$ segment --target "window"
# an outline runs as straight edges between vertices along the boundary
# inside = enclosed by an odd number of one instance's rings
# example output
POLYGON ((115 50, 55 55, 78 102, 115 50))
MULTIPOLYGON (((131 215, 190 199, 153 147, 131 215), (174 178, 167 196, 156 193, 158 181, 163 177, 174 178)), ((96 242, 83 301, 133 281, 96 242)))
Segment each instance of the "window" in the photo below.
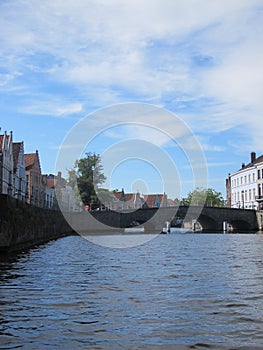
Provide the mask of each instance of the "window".
POLYGON ((261 187, 259 183, 258 188, 258 196, 261 197, 261 187))
POLYGON ((251 195, 251 189, 249 189, 249 200, 250 202, 252 198, 251 195))
POLYGON ((258 169, 258 179, 260 179, 260 169, 258 169))
POLYGON ((255 188, 253 188, 253 200, 255 200, 255 195, 256 197, 255 192, 256 191, 255 188))
POLYGON ((248 178, 248 182, 251 183, 251 174, 249 174, 248 178))
POLYGON ((244 176, 244 182, 246 185, 247 181, 247 176, 244 176))
POLYGON ((253 182, 255 182, 255 173, 252 174, 253 178, 253 182))
POLYGON ((243 177, 241 176, 240 183, 242 186, 243 182, 243 177))

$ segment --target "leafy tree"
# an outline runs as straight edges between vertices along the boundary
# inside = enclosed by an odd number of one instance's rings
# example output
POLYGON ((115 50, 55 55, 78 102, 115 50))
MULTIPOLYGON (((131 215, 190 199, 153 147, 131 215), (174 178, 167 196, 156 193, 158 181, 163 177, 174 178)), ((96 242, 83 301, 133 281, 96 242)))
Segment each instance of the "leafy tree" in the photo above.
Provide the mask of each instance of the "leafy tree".
POLYGON ((225 205, 225 202, 221 192, 218 192, 211 188, 206 189, 200 188, 196 188, 194 191, 190 192, 184 202, 187 205, 199 205, 212 206, 221 207, 225 205))
POLYGON ((112 208, 113 205, 116 200, 116 199, 113 192, 109 191, 108 189, 100 188, 97 190, 97 194, 99 202, 103 205, 108 208, 112 208))
POLYGON ((103 173, 103 168, 101 164, 100 156, 98 154, 86 153, 85 157, 78 160, 75 163, 74 169, 68 170, 68 183, 73 189, 76 198, 78 198, 85 204, 93 205, 95 203, 98 205, 99 200, 95 190, 99 188, 99 186, 105 182, 106 178, 103 173))

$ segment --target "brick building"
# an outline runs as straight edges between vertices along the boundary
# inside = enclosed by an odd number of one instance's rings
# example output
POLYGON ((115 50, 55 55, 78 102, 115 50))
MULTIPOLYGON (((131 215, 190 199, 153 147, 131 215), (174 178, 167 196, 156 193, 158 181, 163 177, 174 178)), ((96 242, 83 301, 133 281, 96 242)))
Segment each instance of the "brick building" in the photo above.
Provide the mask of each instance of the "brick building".
POLYGON ((28 203, 41 207, 44 207, 44 183, 42 178, 40 161, 38 152, 37 149, 35 153, 25 154, 25 163, 27 183, 27 199, 28 203))

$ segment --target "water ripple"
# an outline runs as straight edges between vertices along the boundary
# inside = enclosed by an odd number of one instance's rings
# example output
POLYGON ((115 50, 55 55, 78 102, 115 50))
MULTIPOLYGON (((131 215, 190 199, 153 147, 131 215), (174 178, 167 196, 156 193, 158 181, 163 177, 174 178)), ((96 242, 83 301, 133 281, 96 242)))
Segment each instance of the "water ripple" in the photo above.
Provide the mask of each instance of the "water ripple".
POLYGON ((146 244, 128 249, 111 249, 94 245, 78 236, 66 237, 13 256, 0 258, 0 349, 102 349, 153 349, 260 349, 263 342, 263 266, 262 262, 263 240, 260 235, 193 235, 189 234, 181 235, 162 235, 146 244))

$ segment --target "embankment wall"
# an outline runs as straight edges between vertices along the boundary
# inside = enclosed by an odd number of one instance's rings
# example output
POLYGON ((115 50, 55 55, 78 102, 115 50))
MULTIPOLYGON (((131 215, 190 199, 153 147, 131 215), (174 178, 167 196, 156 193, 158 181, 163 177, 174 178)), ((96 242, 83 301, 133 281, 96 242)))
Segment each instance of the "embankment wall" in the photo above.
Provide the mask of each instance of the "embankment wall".
POLYGON ((0 194, 0 253, 18 250, 51 240, 51 239, 72 233, 72 229, 66 221, 60 211, 55 211, 36 207, 20 201, 7 195, 0 194))

